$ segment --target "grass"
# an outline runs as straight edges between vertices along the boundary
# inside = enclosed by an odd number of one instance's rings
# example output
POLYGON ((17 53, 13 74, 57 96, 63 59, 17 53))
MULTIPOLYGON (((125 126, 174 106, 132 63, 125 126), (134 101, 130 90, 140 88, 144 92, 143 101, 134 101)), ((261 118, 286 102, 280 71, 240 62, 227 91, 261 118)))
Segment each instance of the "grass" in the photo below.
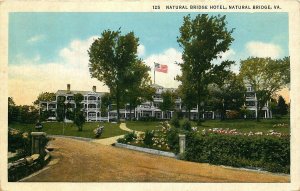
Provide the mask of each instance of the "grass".
POLYGON ((130 129, 137 131, 141 131, 145 132, 147 130, 157 130, 161 128, 158 127, 160 122, 156 121, 151 121, 147 122, 141 121, 128 121, 127 123, 126 121, 126 126, 130 129))
MULTIPOLYGON (((256 120, 227 120, 223 121, 217 120, 207 120, 201 123, 201 127, 200 125, 199 127, 196 122, 192 122, 192 126, 197 126, 200 131, 204 129, 221 128, 225 129, 227 128, 232 129, 236 129, 241 132, 251 132, 249 131, 256 132, 260 131, 262 132, 266 132, 270 130, 275 130, 275 131, 287 134, 291 133, 290 132, 290 122, 289 118, 283 118, 279 119, 261 119, 260 123, 255 121, 256 120), (274 127, 274 125, 278 124, 282 124, 283 123, 288 125, 284 127, 274 127)), ((160 122, 149 122, 136 121, 132 122, 126 122, 127 127, 133 130, 140 131, 152 130, 156 130, 160 128, 156 126, 158 126, 160 122)))
MULTIPOLYGON (((104 130, 103 134, 101 135, 100 139, 126 134, 127 132, 119 128, 119 124, 105 123, 89 122, 84 124, 83 129, 83 131, 79 132, 76 126, 72 123, 67 123, 53 122, 49 122, 47 123, 43 123, 43 127, 42 131, 45 132, 50 135, 59 135, 72 136, 90 138, 94 138, 94 135, 93 130, 98 127, 99 123, 105 127, 104 130)), ((9 125, 10 128, 18 129, 18 130, 30 132, 35 131, 35 125, 33 124, 28 124, 14 123, 9 125)))
MULTIPOLYGON (((265 119, 258 122, 254 120, 228 120, 224 121, 216 120, 211 120, 203 122, 198 128, 199 130, 217 128, 221 128, 225 129, 227 128, 232 129, 236 129, 241 132, 251 132, 249 131, 256 132, 266 132, 270 130, 275 130, 275 131, 287 134, 291 133, 290 132, 290 124, 289 119, 265 119), (282 124, 282 123, 286 124, 289 126, 281 127, 274 127, 274 125, 278 124, 282 124)), ((196 125, 195 121, 194 123, 193 121, 192 126, 196 126, 196 125)))

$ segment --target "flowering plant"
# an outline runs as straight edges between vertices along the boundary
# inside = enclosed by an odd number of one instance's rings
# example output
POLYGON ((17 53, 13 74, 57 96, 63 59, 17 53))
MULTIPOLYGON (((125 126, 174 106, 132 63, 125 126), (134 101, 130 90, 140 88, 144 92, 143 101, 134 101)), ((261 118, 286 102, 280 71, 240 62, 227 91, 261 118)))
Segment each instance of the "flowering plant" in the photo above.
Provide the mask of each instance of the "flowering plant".
POLYGON ((213 134, 219 134, 232 135, 236 135, 253 136, 264 136, 262 135, 269 136, 276 136, 280 137, 282 136, 286 136, 286 135, 279 132, 273 131, 275 130, 270 130, 266 133, 260 132, 253 132, 251 131, 247 133, 242 133, 244 132, 237 131, 237 129, 232 129, 230 130, 229 128, 225 129, 219 128, 213 128, 211 129, 207 129, 209 130, 203 129, 202 131, 202 135, 213 134))

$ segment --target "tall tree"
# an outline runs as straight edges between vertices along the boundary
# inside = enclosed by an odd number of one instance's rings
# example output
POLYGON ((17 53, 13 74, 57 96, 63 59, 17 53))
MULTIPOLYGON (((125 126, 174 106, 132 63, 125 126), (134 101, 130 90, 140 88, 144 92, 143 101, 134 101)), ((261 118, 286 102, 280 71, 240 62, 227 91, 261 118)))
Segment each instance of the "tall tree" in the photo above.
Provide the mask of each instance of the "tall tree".
POLYGON ((182 75, 181 76, 177 76, 176 79, 181 81, 182 82, 179 86, 177 90, 178 94, 182 101, 183 107, 185 108, 185 112, 188 112, 188 118, 190 121, 191 116, 190 114, 192 109, 196 107, 197 103, 195 97, 196 97, 195 92, 193 89, 193 85, 190 82, 189 76, 183 71, 182 75))
POLYGON ((85 122, 85 119, 84 114, 82 110, 83 107, 81 102, 82 102, 84 98, 82 94, 78 93, 74 95, 74 100, 76 105, 74 109, 74 122, 78 129, 78 131, 82 131, 84 122, 85 122))
POLYGON ((161 94, 163 101, 164 102, 160 103, 159 108, 160 109, 164 112, 165 112, 165 113, 169 111, 174 110, 175 104, 175 97, 173 93, 170 91, 168 90, 166 91, 161 94))
POLYGON ((66 98, 63 96, 58 96, 57 101, 57 112, 56 117, 58 122, 60 122, 64 121, 65 117, 65 112, 66 108, 65 103, 66 98))
POLYGON ((258 122, 260 119, 260 114, 262 109, 265 105, 275 94, 279 90, 286 86, 289 82, 290 77, 289 76, 290 65, 289 62, 289 58, 278 59, 276 60, 269 58, 265 58, 251 57, 247 59, 242 61, 241 62, 240 74, 247 83, 252 86, 253 90, 255 91, 256 95, 257 103, 256 101, 257 116, 256 118, 258 122))
POLYGON ((128 102, 129 106, 129 114, 130 112, 129 118, 131 121, 131 112, 133 108, 140 104, 144 101, 148 100, 148 101, 152 100, 152 97, 155 93, 155 89, 151 86, 151 82, 150 77, 148 71, 149 71, 149 67, 144 64, 141 60, 136 61, 138 62, 133 63, 130 70, 125 72, 125 78, 123 88, 124 86, 124 100, 127 105, 128 102))
POLYGON ((50 101, 48 102, 53 101, 55 101, 56 97, 55 93, 49 92, 44 92, 40 93, 36 100, 32 103, 35 105, 39 105, 40 101, 50 101))
POLYGON ((124 75, 126 72, 130 70, 131 65, 137 61, 137 56, 138 38, 135 37, 133 31, 125 35, 121 35, 121 30, 116 31, 106 30, 101 34, 101 37, 95 40, 92 44, 88 51, 89 56, 90 68, 91 77, 96 78, 103 83, 109 87, 111 95, 115 97, 116 101, 117 113, 118 122, 120 118, 120 107, 121 99, 124 93, 124 87, 121 87, 126 79, 124 75))
POLYGON ((210 87, 210 91, 211 99, 214 110, 216 110, 220 112, 221 116, 221 120, 225 120, 226 118, 226 111, 229 110, 233 110, 240 111, 240 110, 245 102, 245 99, 244 94, 246 91, 246 89, 242 80, 235 74, 231 72, 222 80, 211 85, 210 87))
POLYGON ((288 106, 285 101, 285 99, 281 96, 280 95, 278 99, 277 108, 278 114, 282 115, 286 115, 288 112, 288 106))
MULTIPOLYGON (((182 57, 183 61, 180 65, 183 74, 189 76, 189 80, 182 80, 181 83, 190 83, 189 87, 193 90, 195 95, 198 106, 198 116, 203 109, 203 104, 201 104, 207 97, 208 92, 207 87, 213 80, 214 72, 233 63, 225 61, 218 65, 212 63, 212 61, 221 57, 221 54, 227 51, 233 40, 232 36, 233 29, 228 30, 226 26, 227 22, 225 20, 226 16, 209 16, 206 14, 199 14, 193 19, 191 19, 190 15, 184 17, 183 25, 180 28, 180 37, 177 38, 178 43, 183 49, 182 57)), ((198 124, 200 122, 200 117, 198 117, 198 124)))

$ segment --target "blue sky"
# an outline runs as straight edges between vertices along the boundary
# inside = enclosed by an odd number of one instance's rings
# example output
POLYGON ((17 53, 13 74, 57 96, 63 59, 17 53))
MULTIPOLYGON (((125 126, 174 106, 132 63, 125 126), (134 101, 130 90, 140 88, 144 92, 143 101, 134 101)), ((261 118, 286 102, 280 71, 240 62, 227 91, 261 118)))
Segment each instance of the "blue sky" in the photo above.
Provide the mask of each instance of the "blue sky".
MULTIPOLYGON (((145 56, 159 53, 166 49, 172 47, 180 50, 176 38, 179 34, 179 28, 182 23, 183 17, 189 13, 11 13, 9 19, 9 64, 12 64, 17 55, 23 55, 29 58, 33 58, 39 54, 41 60, 47 62, 52 61, 56 61, 58 52, 62 48, 68 45, 73 39, 84 39, 94 35, 100 35, 103 30, 108 29, 116 30, 121 27, 123 34, 133 30, 147 50, 145 56), (28 42, 31 38, 40 36, 42 38, 32 43, 28 42)), ((228 28, 235 28, 233 35, 235 40, 230 48, 237 50, 242 50, 244 45, 250 41, 257 41, 270 42, 280 45, 284 52, 283 55, 288 55, 288 15, 284 13, 227 13, 228 28)), ((192 16, 198 13, 191 13, 192 16)))
MULTIPOLYGON (((37 96, 38 92, 51 91, 55 91, 58 89, 65 89, 65 84, 71 81, 76 89, 82 89, 87 88, 73 80, 70 73, 81 71, 85 74, 80 77, 89 82, 88 75, 86 51, 95 36, 100 36, 101 32, 106 29, 116 30, 121 27, 122 34, 133 31, 140 40, 141 46, 139 50, 139 54, 145 61, 148 66, 155 61, 162 62, 169 65, 170 70, 168 74, 157 74, 158 83, 165 86, 175 87, 179 84, 173 80, 179 69, 172 65, 176 61, 180 61, 181 50, 176 40, 179 35, 179 27, 182 25, 183 17, 189 13, 172 13, 10 13, 9 18, 9 72, 10 87, 17 87, 26 82, 32 87, 33 81, 40 77, 38 73, 42 73, 42 79, 39 79, 39 83, 45 85, 40 85, 35 89, 31 87, 32 94, 28 95, 28 101, 24 101, 19 98, 20 102, 28 103, 33 96, 37 96), (49 83, 49 79, 59 69, 61 74, 66 73, 65 78, 60 79, 61 83, 55 82, 51 83, 47 88, 45 84, 49 83), (32 74, 31 76, 25 75, 25 69, 32 74), (81 65, 78 60, 85 64, 81 65)), ((232 69, 238 71, 238 65, 239 59, 244 59, 250 56, 259 56, 263 57, 268 56, 275 58, 281 58, 289 55, 288 50, 288 13, 226 13, 227 16, 228 28, 235 28, 233 35, 234 41, 225 57, 229 59, 235 60, 238 64, 232 69)), ((93 81, 88 84, 96 83, 103 91, 108 90, 103 85, 93 81)), ((11 88, 10 94, 14 97, 18 96, 15 88, 11 88)), ((212 15, 223 14, 221 13, 208 13, 212 15)), ((200 13, 191 13, 192 17, 200 13)))

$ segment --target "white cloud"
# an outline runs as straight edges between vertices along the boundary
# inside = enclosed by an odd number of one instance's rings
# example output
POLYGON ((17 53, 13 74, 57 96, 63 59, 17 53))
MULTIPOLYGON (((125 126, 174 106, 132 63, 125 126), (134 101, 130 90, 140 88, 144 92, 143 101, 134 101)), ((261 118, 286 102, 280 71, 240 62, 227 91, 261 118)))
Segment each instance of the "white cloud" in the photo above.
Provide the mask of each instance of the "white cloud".
POLYGON ((45 35, 37 35, 30 37, 27 41, 29 44, 31 44, 41 41, 45 39, 45 35))
POLYGON ((141 57, 145 55, 145 46, 142 44, 140 44, 137 49, 137 53, 139 57, 141 57))
POLYGON ((282 48, 278 45, 272 43, 268 43, 257 41, 251 41, 246 44, 246 49, 248 53, 250 56, 261 57, 266 57, 277 58, 281 57, 283 52, 282 48))
POLYGON ((95 37, 84 40, 73 40, 67 47, 62 49, 59 53, 61 59, 59 62, 45 63, 40 63, 40 57, 38 56, 32 59, 18 59, 17 63, 9 65, 9 96, 13 97, 17 104, 31 104, 41 92, 55 92, 59 89, 66 89, 66 84, 70 83, 73 90, 92 90, 92 86, 97 86, 97 91, 108 91, 107 87, 104 87, 103 84, 96 79, 91 79, 88 68, 89 59, 87 51, 95 37))
POLYGON ((145 60, 146 65, 150 66, 151 68, 151 78, 154 79, 153 76, 154 76, 153 72, 154 66, 154 62, 161 64, 168 65, 168 73, 155 72, 156 84, 161 85, 165 87, 177 87, 179 84, 179 82, 173 79, 177 76, 175 75, 181 74, 180 67, 175 63, 181 63, 182 61, 182 53, 173 48, 169 48, 162 53, 160 54, 155 54, 148 56, 145 60))

